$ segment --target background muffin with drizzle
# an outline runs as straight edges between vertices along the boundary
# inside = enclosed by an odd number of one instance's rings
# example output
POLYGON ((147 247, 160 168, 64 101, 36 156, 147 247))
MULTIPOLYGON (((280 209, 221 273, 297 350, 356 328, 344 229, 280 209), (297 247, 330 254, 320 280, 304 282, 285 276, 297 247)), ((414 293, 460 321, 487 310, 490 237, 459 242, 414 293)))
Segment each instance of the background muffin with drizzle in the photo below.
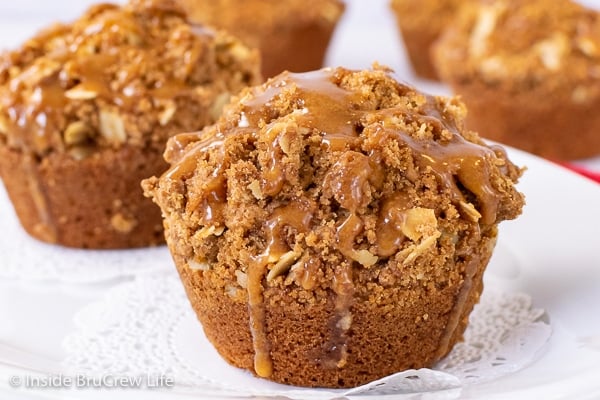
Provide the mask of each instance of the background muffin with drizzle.
POLYGON ((430 366, 449 352, 466 328, 468 317, 482 290, 482 275, 496 242, 498 222, 518 216, 525 200, 513 185, 521 173, 508 159, 501 148, 486 146, 476 134, 463 130, 464 107, 458 100, 427 96, 397 81, 390 70, 376 66, 372 71, 354 71, 338 68, 300 74, 284 73, 262 85, 246 90, 228 106, 219 121, 201 132, 172 137, 165 154, 172 168, 161 177, 144 181, 146 192, 163 210, 168 244, 191 302, 210 341, 227 361, 274 381, 302 386, 347 387, 359 385, 404 369, 430 366))
POLYGON ((228 35, 188 23, 185 14, 171 0, 137 0, 123 6, 99 4, 92 7, 73 23, 52 26, 27 41, 19 49, 0 55, 0 174, 23 227, 34 237, 47 242, 82 248, 123 248, 159 244, 164 241, 160 213, 143 194, 139 185, 141 180, 168 169, 162 157, 167 139, 176 133, 200 129, 215 121, 230 95, 261 81, 259 55, 228 35))

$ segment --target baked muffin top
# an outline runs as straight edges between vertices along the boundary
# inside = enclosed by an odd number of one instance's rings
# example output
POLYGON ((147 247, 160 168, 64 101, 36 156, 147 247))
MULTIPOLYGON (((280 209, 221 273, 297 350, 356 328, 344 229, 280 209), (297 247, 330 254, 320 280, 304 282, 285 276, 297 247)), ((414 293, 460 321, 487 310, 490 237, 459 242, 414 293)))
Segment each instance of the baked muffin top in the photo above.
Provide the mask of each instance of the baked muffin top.
MULTIPOLYGON (((372 70, 359 72, 340 68, 301 74, 284 73, 260 86, 244 90, 225 110, 218 122, 198 133, 178 135, 170 139, 164 156, 173 167, 160 178, 149 179, 144 184, 146 191, 161 207, 170 227, 185 243, 179 254, 185 254, 194 262, 207 262, 228 270, 241 269, 259 257, 269 264, 269 281, 299 259, 313 259, 322 267, 324 276, 345 259, 368 268, 412 264, 417 257, 446 255, 467 244, 469 237, 519 214, 524 201, 513 185, 522 172, 510 162, 501 148, 486 146, 475 133, 463 130, 464 106, 458 100, 427 96, 397 81, 390 70, 377 66, 372 70)), ((314 285, 331 285, 325 278, 314 285)))
POLYGON ((345 5, 339 0, 245 0, 241 2, 237 0, 179 0, 182 5, 188 12, 192 20, 224 28, 231 32, 253 46, 260 46, 259 37, 271 33, 275 34, 278 30, 296 26, 302 26, 308 23, 321 23, 327 25, 334 24, 342 15, 345 5))
POLYGON ((238 92, 244 86, 260 82, 258 54, 226 34, 188 23, 184 13, 170 0, 138 0, 123 6, 100 4, 92 7, 72 24, 57 24, 41 32, 26 42, 17 50, 5 53, 0 57, 0 138, 11 147, 43 155, 49 152, 68 152, 75 158, 84 157, 96 148, 119 147, 126 143, 135 146, 163 146, 168 136, 176 132, 196 130, 214 121, 231 93, 238 92))
POLYGON ((435 50, 438 70, 444 79, 457 82, 481 81, 513 92, 537 90, 551 92, 559 87, 577 85, 573 93, 573 101, 584 101, 596 88, 587 88, 588 83, 597 86, 600 73, 598 62, 600 55, 600 14, 568 0, 545 1, 541 0, 483 0, 466 6, 460 18, 439 41, 435 50))
POLYGON ((456 19, 458 11, 462 5, 474 1, 472 0, 391 0, 391 7, 396 13, 403 26, 421 29, 426 29, 439 32, 456 19))

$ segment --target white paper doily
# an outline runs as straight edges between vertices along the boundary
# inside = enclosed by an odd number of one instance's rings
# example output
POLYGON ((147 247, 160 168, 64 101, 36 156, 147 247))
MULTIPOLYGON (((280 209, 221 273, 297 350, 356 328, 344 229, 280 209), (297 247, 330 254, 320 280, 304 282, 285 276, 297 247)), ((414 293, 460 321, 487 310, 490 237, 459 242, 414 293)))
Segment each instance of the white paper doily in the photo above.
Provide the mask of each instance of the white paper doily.
POLYGON ((152 248, 131 249, 125 250, 86 250, 74 249, 43 243, 29 236, 21 227, 6 193, 3 185, 0 184, 0 279, 20 279, 40 281, 58 281, 68 283, 94 283, 108 281, 119 278, 133 276, 139 273, 145 272, 168 271, 174 267, 168 249, 164 246, 152 248))
POLYGON ((465 334, 465 342, 457 345, 450 354, 433 369, 412 370, 393 375, 352 390, 324 390, 307 389, 277 384, 254 377, 249 373, 230 366, 221 359, 205 337, 176 276, 170 275, 161 277, 145 277, 116 287, 107 293, 104 300, 90 305, 79 312, 75 318, 76 331, 65 338, 63 345, 68 355, 63 363, 68 372, 93 376, 112 374, 133 376, 140 375, 166 375, 174 379, 176 389, 207 395, 235 396, 246 395, 325 399, 354 395, 410 393, 448 389, 489 381, 521 369, 534 361, 550 337, 552 328, 543 319, 544 311, 532 308, 531 298, 525 294, 503 293, 488 287, 471 316, 471 323, 465 334))

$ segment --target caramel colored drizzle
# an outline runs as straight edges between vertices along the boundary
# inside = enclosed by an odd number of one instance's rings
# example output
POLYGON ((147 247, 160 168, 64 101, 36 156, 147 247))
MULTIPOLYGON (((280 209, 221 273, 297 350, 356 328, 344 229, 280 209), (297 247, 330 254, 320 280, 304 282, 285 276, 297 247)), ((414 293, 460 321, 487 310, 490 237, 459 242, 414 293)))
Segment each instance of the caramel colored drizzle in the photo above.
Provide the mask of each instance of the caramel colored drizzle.
POLYGON ((188 202, 186 208, 190 210, 195 210, 199 208, 203 210, 201 222, 206 225, 210 225, 215 226, 223 223, 224 218, 223 214, 227 198, 227 191, 226 180, 222 173, 217 169, 215 172, 205 184, 202 191, 203 195, 194 197, 195 201, 188 202))
POLYGON ((264 170, 261 182, 261 189, 263 194, 267 196, 273 196, 279 193, 282 189, 285 182, 282 158, 282 150, 279 143, 280 137, 277 130, 273 128, 267 130, 266 135, 267 147, 267 151, 269 155, 269 161, 266 172, 264 170))
POLYGON ((268 377, 272 375, 273 369, 273 365, 270 356, 270 344, 268 340, 266 329, 266 313, 264 305, 263 286, 263 282, 266 272, 266 263, 260 262, 253 262, 249 265, 248 272, 248 284, 247 282, 249 322, 253 342, 254 352, 254 368, 257 375, 261 377, 268 377))
POLYGON ((356 237, 363 232, 364 224, 361 218, 354 214, 350 214, 338 227, 336 233, 336 242, 338 249, 343 255, 349 259, 352 259, 352 254, 355 248, 355 244, 354 244, 356 237))
POLYGON ((209 178, 202 182, 200 188, 188 194, 186 208, 188 212, 199 210, 202 223, 208 225, 222 225, 224 220, 223 214, 227 201, 227 181, 225 172, 229 166, 229 157, 224 151, 226 141, 236 141, 240 136, 254 133, 251 129, 243 128, 237 128, 225 135, 220 132, 213 132, 203 135, 196 133, 187 133, 176 135, 170 139, 165 154, 165 158, 174 165, 164 173, 163 178, 173 182, 182 182, 193 174, 200 159, 207 159, 211 149, 217 149, 218 153, 212 153, 217 158, 215 168, 209 178))
POLYGON ((290 250, 290 246, 285 239, 285 232, 286 228, 292 228, 297 232, 306 232, 310 230, 310 224, 312 220, 315 207, 314 203, 306 198, 299 198, 284 206, 280 207, 274 210, 270 218, 266 221, 265 225, 268 242, 262 256, 267 262, 271 263, 276 261, 285 253, 290 250))
POLYGON ((24 165, 28 172, 27 177, 27 186, 30 192, 40 222, 36 224, 34 228, 39 236, 45 241, 51 243, 56 243, 58 239, 56 226, 49 210, 47 196, 40 181, 39 174, 33 156, 26 156, 24 160, 24 165))
POLYGON ((426 115, 424 121, 434 126, 439 130, 446 130, 452 133, 452 139, 444 144, 434 142, 430 144, 428 149, 421 150, 422 161, 432 167, 446 188, 450 189, 455 201, 460 200, 464 197, 456 183, 457 179, 465 188, 476 196, 484 224, 492 224, 496 222, 499 203, 499 198, 491 182, 490 160, 497 158, 496 152, 491 148, 468 141, 459 133, 457 127, 442 116, 434 98, 429 95, 425 109, 426 115))
POLYGON ((223 135, 219 132, 209 135, 202 135, 196 132, 190 133, 183 133, 175 135, 169 139, 167 148, 164 154, 166 161, 172 164, 171 175, 169 179, 181 179, 186 174, 193 172, 193 169, 189 170, 185 167, 181 168, 179 164, 191 164, 190 160, 196 158, 199 151, 206 152, 214 147, 222 146, 223 142, 223 135), (186 173, 176 173, 172 171, 184 169, 186 173), (181 161, 185 158, 185 161, 181 161))
MULTIPOLYGON (((443 145, 436 142, 420 143, 408 135, 401 132, 395 132, 412 150, 422 168, 430 168, 436 175, 442 186, 449 191, 455 202, 464 200, 464 196, 457 185, 457 180, 478 199, 483 224, 492 224, 496 221, 499 202, 491 182, 491 175, 486 158, 495 158, 497 149, 489 148, 465 140, 458 132, 455 126, 450 125, 440 114, 434 99, 428 98, 426 109, 430 115, 418 117, 439 130, 445 129, 453 134, 451 140, 443 145)), ((456 297, 443 334, 439 343, 436 358, 440 359, 447 353, 449 345, 466 307, 468 298, 480 260, 478 256, 470 255, 465 268, 465 274, 463 283, 456 297)))
POLYGON ((342 156, 342 158, 333 165, 325 178, 324 187, 331 187, 334 195, 341 207, 354 213, 360 208, 366 206, 369 199, 365 193, 369 190, 371 183, 374 187, 378 182, 379 175, 373 171, 377 170, 372 165, 369 157, 361 153, 352 151, 346 151, 342 156))
POLYGON ((389 257, 396 253, 401 247, 405 239, 405 237, 402 231, 402 226, 405 220, 405 216, 404 212, 410 208, 410 203, 407 194, 403 192, 399 192, 382 201, 381 208, 376 228, 377 236, 377 254, 383 257, 389 257))
POLYGON ((329 325, 330 334, 328 341, 323 345, 322 354, 315 360, 327 368, 342 368, 346 365, 348 356, 347 347, 348 334, 352 323, 352 315, 351 308, 353 304, 354 288, 352 276, 353 272, 351 255, 354 250, 354 239, 364 230, 364 224, 361 218, 352 213, 338 226, 336 233, 336 241, 338 249, 346 258, 345 262, 335 267, 333 278, 332 289, 335 294, 334 305, 334 314, 330 320, 329 325))
MULTIPOLYGON (((352 106, 353 101, 350 93, 337 86, 333 81, 334 77, 332 71, 322 70, 310 73, 282 75, 272 86, 280 89, 287 86, 288 90, 295 90, 302 108, 299 125, 318 131, 322 137, 322 141, 329 150, 345 150, 357 137, 355 125, 361 115, 352 106)), ((351 308, 353 300, 352 263, 347 261, 346 266, 337 268, 334 275, 333 290, 336 295, 335 304, 335 312, 330 323, 331 339, 325 346, 323 362, 327 368, 344 367, 347 356, 347 333, 350 328, 352 319, 351 308)), ((364 197, 362 192, 365 188, 369 177, 370 165, 366 156, 356 152, 356 162, 349 160, 348 165, 338 164, 338 174, 330 179, 336 181, 340 189, 339 193, 344 193, 342 202, 354 212, 360 205, 364 197)), ((250 123, 256 123, 264 107, 277 95, 272 87, 247 104, 245 114, 250 123)), ((266 187, 270 196, 278 193, 283 184, 283 177, 280 173, 281 167, 276 166, 268 171, 269 176, 277 185, 274 190, 263 184, 263 191, 266 187)), ((347 236, 345 228, 340 228, 342 233, 341 241, 346 241, 343 253, 349 254, 354 236, 349 232, 347 236)), ((343 226, 352 231, 357 229, 353 224, 358 222, 362 231, 362 221, 357 217, 343 226)), ((275 161, 271 165, 277 165, 275 161)))
POLYGON ((263 281, 267 273, 268 265, 277 262, 281 256, 292 249, 286 240, 286 230, 293 229, 298 233, 310 231, 315 206, 311 201, 305 198, 299 198, 285 206, 275 209, 264 225, 267 238, 267 243, 264 252, 249 263, 248 274, 249 318, 255 354, 254 367, 258 376, 269 377, 272 373, 272 361, 270 357, 270 347, 266 330, 266 317, 263 292, 263 281))
MULTIPOLYGON (((219 159, 216 168, 208 179, 203 182, 197 193, 189 193, 186 208, 189 212, 199 209, 201 216, 201 223, 215 226, 223 223, 223 213, 227 199, 227 181, 224 173, 228 165, 228 159, 222 150, 218 155, 219 159)), ((196 168, 199 158, 205 158, 211 148, 218 148, 223 149, 223 136, 218 134, 195 142, 190 142, 194 134, 183 134, 172 138, 166 154, 167 158, 179 160, 163 176, 173 182, 182 182, 184 178, 189 177, 196 168), (190 148, 186 149, 189 144, 190 148)))
POLYGON ((442 146, 438 144, 431 144, 427 147, 413 147, 419 153, 421 166, 430 167, 437 175, 442 185, 449 190, 455 202, 464 201, 464 195, 457 185, 457 180, 466 189, 476 196, 484 224, 493 224, 496 220, 499 201, 491 184, 491 175, 485 157, 494 156, 492 151, 454 136, 452 145, 442 146))
MULTIPOLYGON (((493 187, 489 167, 489 159, 497 158, 494 150, 466 140, 458 132, 456 128, 444 122, 441 116, 437 117, 414 114, 408 116, 416 121, 435 126, 439 131, 446 130, 452 133, 451 139, 442 144, 435 141, 421 141, 401 131, 382 128, 376 133, 381 136, 380 141, 392 139, 404 144, 410 148, 417 163, 423 171, 429 169, 436 175, 441 186, 448 191, 453 201, 457 204, 462 201, 466 201, 465 197, 457 182, 476 197, 484 224, 493 224, 496 220, 499 202, 496 191, 493 187)), ((430 104, 426 109, 433 109, 434 105, 430 104)), ((428 111, 434 115, 439 111, 428 111)), ((391 110, 386 110, 382 112, 388 114, 391 110)))
POLYGON ((297 99, 298 109, 302 114, 303 126, 319 130, 323 135, 346 136, 356 137, 354 125, 360 115, 352 105, 353 94, 341 88, 334 83, 335 75, 333 71, 325 69, 301 74, 285 73, 270 81, 268 88, 261 93, 256 92, 254 98, 244 103, 244 113, 249 124, 258 127, 261 121, 270 121, 279 117, 268 110, 270 106, 284 91, 290 91, 297 99))
MULTIPOLYGON (((29 143, 37 153, 42 153, 47 151, 52 132, 57 128, 53 123, 56 119, 57 110, 61 110, 66 104, 66 99, 61 91, 57 90, 55 86, 47 83, 42 83, 34 90, 29 101, 26 106, 22 104, 16 99, 4 99, 3 103, 8 112, 7 130, 18 134, 11 135, 12 145, 24 148, 26 147, 25 142, 29 141, 29 143)), ((17 80, 11 83, 11 92, 19 91, 21 87, 17 80)))
POLYGON ((354 286, 352 274, 352 263, 348 261, 344 264, 338 265, 335 269, 333 283, 333 290, 336 295, 334 303, 335 313, 330 323, 330 338, 323 351, 323 358, 320 360, 325 368, 342 368, 346 365, 348 356, 347 345, 348 335, 352 322, 352 316, 351 307, 353 303, 354 290, 354 286))
POLYGON ((320 267, 320 261, 314 257, 306 256, 298 263, 292 268, 296 280, 303 289, 307 290, 311 290, 315 288, 317 284, 317 277, 318 271, 320 267))
MULTIPOLYGON (((244 103, 244 110, 240 115, 239 127, 256 126, 270 122, 278 118, 269 107, 284 91, 292 93, 297 99, 299 118, 299 125, 310 129, 317 130, 322 136, 324 145, 333 150, 340 150, 348 147, 358 136, 355 130, 355 125, 361 114, 353 106, 353 95, 335 84, 333 72, 328 69, 300 74, 284 73, 270 82, 268 87, 261 93, 255 92, 255 97, 244 103)), ((278 138, 274 130, 269 129, 267 133, 269 146, 270 163, 261 180, 261 189, 265 195, 274 196, 280 192, 285 182, 281 160, 281 149, 278 142, 278 138)))
MULTIPOLYGON (((93 93, 92 99, 101 98, 106 102, 122 109, 134 109, 143 96, 150 95, 156 98, 171 99, 191 90, 184 80, 166 75, 162 81, 134 86, 128 83, 135 77, 126 75, 128 70, 119 71, 116 81, 109 71, 113 65, 118 65, 128 48, 143 48, 148 45, 133 14, 111 5, 101 5, 95 8, 92 22, 83 30, 76 24, 67 28, 62 32, 48 33, 47 38, 43 36, 33 39, 42 43, 51 40, 57 41, 55 35, 60 35, 64 42, 64 47, 53 49, 24 70, 9 82, 6 91, 0 94, 0 104, 7 110, 8 128, 11 133, 11 146, 22 148, 32 147, 35 154, 44 154, 53 146, 61 149, 62 145, 53 142, 60 141, 54 135, 62 130, 57 122, 64 119, 64 109, 73 101, 86 101, 86 98, 71 100, 68 94, 69 90, 93 93), (23 93, 28 86, 34 89, 28 99, 23 99, 23 93), (120 43, 122 37, 129 38, 127 43, 120 43), (119 47, 113 47, 112 41, 116 42, 119 47)), ((167 10, 152 10, 152 18, 167 10)), ((145 64, 145 60, 137 60, 140 65, 145 64)))
POLYGON ((475 255, 470 255, 465 268, 465 274, 464 281, 455 299, 454 305, 449 315, 447 323, 438 345, 436 356, 437 361, 446 355, 449 349, 450 342, 460 322, 461 317, 467 304, 468 297, 473 285, 473 280, 481 261, 479 257, 475 255))

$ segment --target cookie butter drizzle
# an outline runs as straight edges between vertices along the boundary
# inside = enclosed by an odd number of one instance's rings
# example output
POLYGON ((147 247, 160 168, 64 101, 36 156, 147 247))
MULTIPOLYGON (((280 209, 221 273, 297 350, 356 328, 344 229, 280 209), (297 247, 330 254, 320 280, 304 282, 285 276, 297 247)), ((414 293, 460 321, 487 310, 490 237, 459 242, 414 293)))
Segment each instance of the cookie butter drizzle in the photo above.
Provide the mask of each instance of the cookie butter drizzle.
MULTIPOLYGON (((315 130, 321 134, 323 145, 331 151, 350 150, 360 139, 355 128, 365 114, 379 114, 382 120, 374 134, 381 143, 392 139, 409 148, 421 173, 434 173, 441 188, 449 193, 455 204, 466 200, 457 182, 474 194, 482 215, 481 224, 495 223, 498 205, 491 182, 487 157, 495 157, 493 150, 465 140, 451 123, 444 119, 434 98, 427 96, 425 105, 413 110, 402 106, 376 111, 359 111, 360 100, 357 95, 336 86, 334 69, 303 74, 284 74, 269 83, 264 91, 255 93, 255 97, 245 103, 238 126, 225 135, 218 133, 188 146, 189 137, 171 140, 177 162, 166 175, 170 179, 180 179, 194 171, 198 154, 263 125, 271 135, 272 121, 277 119, 269 105, 285 91, 295 97, 300 108, 297 125, 315 130), (407 124, 413 122, 424 123, 438 131, 443 130, 451 133, 451 138, 443 144, 431 140, 421 141, 400 130, 387 128, 384 121, 389 117, 404 118, 407 124)), ((336 242, 337 249, 346 259, 335 267, 332 289, 335 294, 335 312, 330 322, 330 339, 316 361, 329 368, 342 368, 346 363, 348 334, 352 325, 353 281, 353 257, 356 238, 363 232, 364 224, 358 211, 365 203, 364 189, 369 185, 377 190, 383 187, 385 176, 380 154, 375 149, 367 156, 356 151, 352 157, 340 160, 329 172, 330 185, 337 190, 341 208, 346 210, 346 217, 337 225, 336 242)), ((301 197, 273 210, 263 227, 267 240, 264 251, 251 260, 248 272, 249 318, 255 353, 255 371, 259 376, 268 377, 273 373, 268 337, 267 316, 265 310, 264 281, 269 268, 284 254, 294 249, 293 236, 290 231, 296 234, 310 231, 315 207, 311 200, 301 197)), ((381 258, 389 257, 401 248, 404 238, 401 229, 405 211, 411 208, 411 201, 405 193, 396 193, 382 201, 377 228, 376 247, 381 258)), ((448 324, 440 339, 439 354, 443 354, 460 321, 479 261, 475 256, 466 262, 463 284, 448 317, 448 324)), ((261 185, 269 197, 277 195, 285 183, 275 146, 279 139, 276 135, 269 138, 271 163, 265 171, 261 185)), ((225 186, 224 173, 226 167, 220 165, 212 176, 225 186)), ((407 171, 407 178, 414 181, 418 176, 416 171, 407 171)), ((195 201, 194 206, 204 207, 205 214, 209 212, 205 202, 195 201)), ((226 202, 226 196, 218 196, 217 201, 226 202)), ((203 198, 211 197, 211 193, 204 193, 203 198)), ((474 222, 474 228, 478 233, 479 225, 474 222)), ((310 264, 310 260, 304 260, 305 267, 310 264)), ((309 282, 309 277, 304 276, 303 281, 309 282)))
POLYGON ((254 258, 248 268, 248 282, 247 287, 249 302, 250 329, 252 334, 255 353, 254 367, 257 374, 262 377, 268 377, 272 375, 273 369, 270 353, 270 347, 266 330, 266 317, 263 292, 263 280, 266 274, 268 264, 277 262, 283 255, 289 251, 290 247, 285 238, 284 229, 289 227, 300 233, 307 232, 310 228, 315 206, 313 202, 305 198, 299 198, 287 205, 275 209, 265 224, 267 244, 263 253, 254 258))
MULTIPOLYGON (((331 80, 331 71, 318 71, 304 74, 286 74, 271 82, 265 91, 246 103, 240 121, 243 126, 258 126, 261 122, 269 123, 270 116, 268 112, 269 103, 284 90, 293 89, 300 105, 299 126, 321 131, 324 143, 340 138, 355 137, 354 124, 358 118, 357 113, 348 108, 350 93, 336 86, 331 80), (328 112, 320 112, 323 108, 328 112)), ((260 376, 269 377, 272 372, 272 363, 268 352, 267 329, 264 310, 263 283, 269 263, 275 262, 285 251, 290 250, 289 244, 283 245, 284 238, 274 239, 274 233, 281 235, 285 226, 290 227, 299 233, 309 231, 313 212, 307 214, 307 206, 296 208, 291 202, 286 208, 286 213, 282 215, 277 209, 265 225, 269 240, 265 251, 254 260, 249 267, 248 282, 250 324, 255 348, 255 371, 260 376), (307 223, 300 225, 296 223, 299 219, 307 223)), ((323 352, 325 357, 318 360, 328 367, 342 367, 346 361, 346 335, 351 323, 351 309, 353 295, 352 270, 352 262, 347 262, 335 268, 332 289, 336 295, 334 303, 335 313, 330 323, 332 335, 323 352)), ((271 166, 265 171, 261 184, 262 192, 269 196, 277 195, 282 188, 285 181, 274 144, 278 143, 278 137, 269 137, 271 166)), ((269 134, 274 131, 267 126, 269 134)))
MULTIPOLYGON (((43 55, 8 82, 0 93, 0 111, 6 110, 7 146, 25 153, 26 160, 24 166, 28 173, 29 181, 27 186, 33 199, 40 223, 36 227, 37 233, 48 242, 57 242, 57 227, 49 211, 48 199, 38 172, 39 166, 38 158, 52 151, 63 151, 65 146, 60 135, 65 108, 72 102, 66 93, 72 89, 94 93, 97 97, 122 109, 132 109, 144 95, 148 94, 157 99, 171 99, 189 89, 183 80, 174 78, 156 83, 156 87, 139 89, 127 85, 114 91, 116 82, 111 82, 106 70, 119 62, 121 56, 112 48, 101 53, 95 53, 88 49, 92 47, 88 40, 95 40, 101 32, 129 32, 136 35, 143 35, 138 28, 135 13, 122 11, 120 7, 108 4, 101 4, 93 8, 93 24, 78 35, 74 35, 70 26, 61 26, 38 35, 34 40, 40 43, 57 42, 56 37, 60 36, 64 44, 62 48, 54 48, 51 53, 43 55), (22 98, 27 89, 32 89, 29 98, 22 98)), ((175 10, 152 8, 146 11, 154 17, 164 12, 172 14, 175 10)), ((148 46, 141 41, 132 47, 143 47, 148 46)), ((198 34, 213 35, 208 31, 198 30, 198 34)))
POLYGON ((56 243, 59 238, 55 223, 48 206, 48 196, 41 182, 39 171, 39 166, 33 156, 28 155, 24 157, 23 166, 27 173, 27 187, 31 195, 38 217, 39 222, 33 227, 37 236, 49 243, 56 243))
MULTIPOLYGON (((114 76, 111 67, 122 62, 124 52, 129 48, 138 50, 137 58, 150 57, 142 52, 152 47, 151 37, 140 30, 135 11, 108 4, 94 6, 90 27, 80 32, 71 26, 62 27, 60 31, 50 31, 35 38, 35 42, 57 42, 55 35, 63 39, 63 47, 53 49, 8 82, 6 91, 0 94, 2 107, 8 110, 8 127, 11 147, 20 148, 31 147, 36 154, 43 155, 52 149, 62 149, 61 138, 54 135, 61 130, 58 122, 62 120, 64 108, 71 103, 88 99, 70 99, 68 91, 72 89, 95 94, 91 98, 102 98, 107 104, 113 104, 121 109, 134 109, 142 97, 148 95, 155 99, 171 99, 180 94, 193 91, 183 79, 165 74, 164 79, 155 82, 151 87, 131 85, 127 69, 114 76), (101 50, 97 48, 111 46, 111 31, 137 38, 126 44, 118 44, 120 53, 116 47, 101 50), (23 89, 32 89, 29 99, 22 99, 23 89)), ((150 8, 143 10, 152 18, 168 15, 177 11, 150 8)), ((197 31, 208 36, 210 31, 197 31)), ((137 63, 145 64, 143 59, 137 63)))
MULTIPOLYGON (((426 116, 418 115, 417 119, 434 126, 438 131, 446 130, 452 133, 452 139, 445 145, 436 142, 422 143, 416 140, 409 135, 396 131, 389 132, 404 142, 412 149, 414 155, 418 157, 418 162, 421 168, 425 170, 429 169, 435 173, 443 188, 449 192, 455 204, 466 200, 462 192, 457 185, 457 181, 475 196, 479 204, 479 209, 482 223, 488 225, 495 223, 498 209, 499 201, 491 182, 491 176, 488 165, 496 155, 493 150, 465 140, 454 125, 449 123, 443 118, 435 104, 435 99, 429 98, 425 110, 426 116)), ((440 360, 449 350, 449 346, 465 310, 473 284, 473 279, 481 263, 479 256, 471 253, 464 262, 464 280, 456 295, 453 307, 448 316, 446 327, 440 338, 434 360, 440 360)), ((476 235, 480 234, 478 224, 474 224, 472 229, 476 229, 476 235)))

